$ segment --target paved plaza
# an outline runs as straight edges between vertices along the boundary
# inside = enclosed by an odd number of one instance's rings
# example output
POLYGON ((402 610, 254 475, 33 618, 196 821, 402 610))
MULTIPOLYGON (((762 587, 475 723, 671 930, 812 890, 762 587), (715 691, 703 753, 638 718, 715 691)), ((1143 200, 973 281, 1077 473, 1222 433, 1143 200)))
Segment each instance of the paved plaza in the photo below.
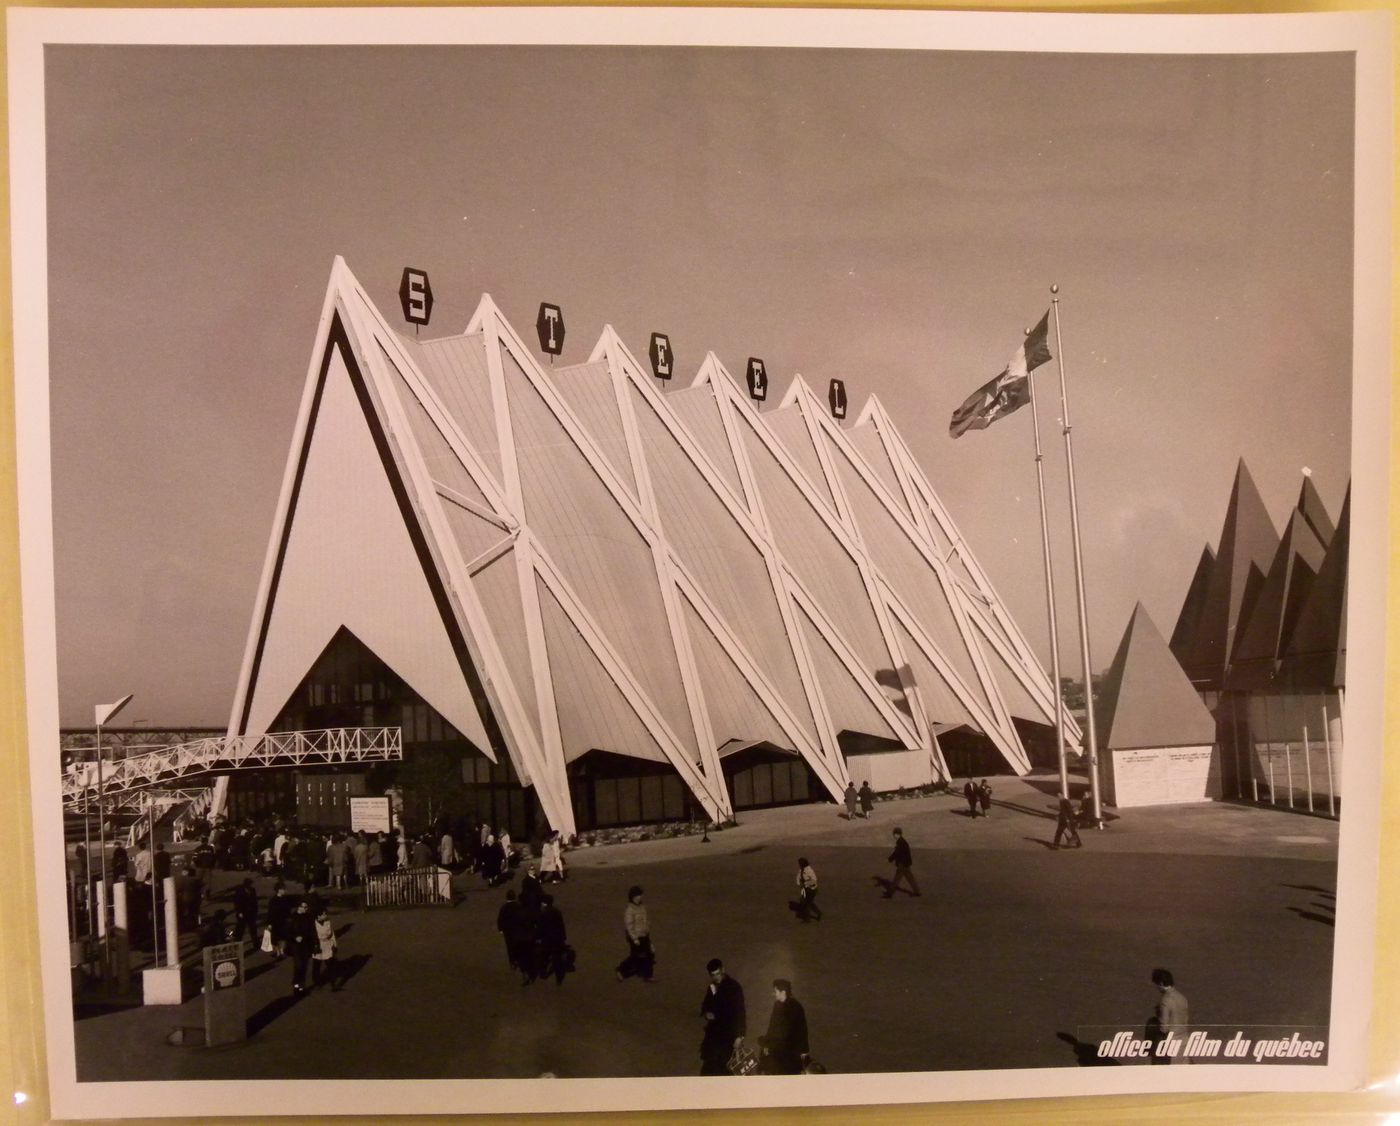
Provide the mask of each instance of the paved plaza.
POLYGON ((1074 1066, 1090 1061, 1084 1046, 1120 1028, 1140 1032, 1156 1001, 1149 975, 1154 966, 1169 966, 1190 1002, 1192 1025, 1317 1028, 1329 1019, 1337 823, 1320 817, 1222 804, 1128 811, 1074 851, 1051 851, 1054 779, 993 779, 998 794, 989 820, 969 820, 961 797, 938 796, 879 803, 871 821, 848 823, 832 804, 745 813, 739 827, 711 835, 570 851, 570 880, 552 888, 578 955, 577 973, 522 988, 493 923, 504 892, 462 875, 455 907, 336 913, 341 959, 353 972, 344 989, 291 999, 291 966, 256 951, 248 957, 248 1042, 224 1050, 170 1045, 171 1030, 201 1026, 202 1003, 103 1011, 75 1022, 80 1080, 346 1078, 623 1077, 697 1074, 705 962, 718 955, 747 993, 750 1038, 766 1027, 773 977, 789 977, 808 1014, 813 1055, 834 1073, 1074 1066), (620 920, 628 886, 645 887, 658 959, 656 984, 615 981, 612 968, 626 953, 620 920), (912 845, 923 896, 883 899, 876 879, 889 877, 890 829, 898 823, 912 845), (823 921, 802 925, 788 909, 799 854, 809 858, 819 877, 823 921))

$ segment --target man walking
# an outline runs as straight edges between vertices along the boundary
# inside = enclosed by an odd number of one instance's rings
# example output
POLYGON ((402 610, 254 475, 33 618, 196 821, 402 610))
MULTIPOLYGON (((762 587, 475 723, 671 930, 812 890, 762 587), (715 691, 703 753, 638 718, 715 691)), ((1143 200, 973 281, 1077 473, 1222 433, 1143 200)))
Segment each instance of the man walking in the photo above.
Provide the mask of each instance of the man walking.
POLYGON ((554 904, 554 897, 546 893, 541 896, 537 925, 538 976, 542 978, 554 975, 557 985, 561 985, 566 974, 572 967, 569 961, 565 922, 562 913, 554 904))
POLYGON ((765 1074, 801 1074, 809 1055, 808 1030, 804 1007, 792 995, 791 982, 782 978, 773 980, 774 1003, 766 1033, 758 1039, 762 1055, 760 1070, 765 1074))
POLYGON ((848 823, 855 821, 858 802, 858 795, 853 782, 848 781, 847 785, 843 794, 843 801, 845 806, 848 823))
POLYGON ((1067 835, 1075 848, 1083 847, 1076 825, 1076 814, 1073 805, 1068 796, 1062 794, 1059 799, 1056 830, 1052 844, 1052 849, 1058 849, 1062 838, 1067 835))
MULTIPOLYGON (((1156 1044, 1165 1041, 1185 1042, 1189 1027, 1189 1008, 1187 1000, 1174 984, 1174 977, 1170 970, 1158 967, 1152 971, 1151 980, 1159 995, 1153 1018, 1149 1022, 1149 1039, 1154 1045, 1151 1063, 1162 1065, 1177 1062, 1177 1057, 1169 1054, 1157 1055, 1156 1044)), ((1187 1062, 1183 1057, 1180 1062, 1187 1062)))
POLYGON ((244 931, 255 949, 258 945, 259 939, 257 928, 257 920, 259 907, 257 894, 252 879, 246 876, 242 882, 233 889, 232 895, 236 925, 235 938, 241 942, 244 931))
POLYGON ((293 960, 293 995, 301 995, 306 991, 304 984, 308 967, 313 955, 318 948, 314 917, 311 912, 311 905, 309 899, 303 898, 297 904, 288 922, 288 950, 293 960))
POLYGON ((746 1015, 743 989, 737 981, 726 974, 722 960, 713 957, 707 964, 709 983, 701 1005, 701 1013, 705 1026, 700 1051, 702 1062, 701 1075, 727 1075, 729 1058, 742 1040, 746 1032, 746 1015))
POLYGON ((972 819, 976 819, 978 810, 979 798, 978 789, 970 777, 966 782, 963 789, 964 797, 968 804, 969 810, 969 815, 972 819))
POLYGON ((912 896, 921 896, 921 892, 917 883, 912 874, 912 855, 910 847, 902 834, 902 830, 896 826, 892 833, 895 842, 893 850, 887 859, 895 865, 895 873, 883 897, 892 899, 901 882, 907 882, 912 896))

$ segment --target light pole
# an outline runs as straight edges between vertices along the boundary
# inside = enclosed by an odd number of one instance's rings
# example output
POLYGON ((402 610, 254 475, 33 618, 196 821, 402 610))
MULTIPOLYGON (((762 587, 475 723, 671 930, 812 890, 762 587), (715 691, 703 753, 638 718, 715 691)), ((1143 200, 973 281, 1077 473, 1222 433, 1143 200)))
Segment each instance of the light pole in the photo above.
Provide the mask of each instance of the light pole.
MULTIPOLYGON (((107 905, 111 899, 111 891, 108 886, 108 869, 106 852, 105 787, 103 768, 102 728, 114 718, 134 697, 131 693, 113 703, 96 705, 94 711, 96 733, 99 835, 99 872, 103 888, 103 914, 101 930, 104 936, 109 934, 106 916, 107 905)), ((105 979, 109 968, 108 960, 104 955, 103 964, 103 975, 105 979)))

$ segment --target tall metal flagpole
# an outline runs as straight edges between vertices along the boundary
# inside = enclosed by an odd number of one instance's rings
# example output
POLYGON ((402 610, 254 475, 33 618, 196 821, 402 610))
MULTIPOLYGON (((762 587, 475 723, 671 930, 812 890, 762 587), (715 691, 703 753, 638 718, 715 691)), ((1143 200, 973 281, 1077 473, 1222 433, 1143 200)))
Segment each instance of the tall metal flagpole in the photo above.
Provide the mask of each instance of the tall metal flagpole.
POLYGON ((1051 645, 1052 669, 1055 703, 1055 728, 1061 795, 1068 797, 1068 772, 1064 739, 1063 705, 1060 687, 1060 663, 1051 551, 1043 474, 1043 456, 1039 434, 1034 379, 1029 372, 1026 377, 1030 392, 1035 450, 1035 460, 1041 519, 1049 630, 1051 645))
POLYGON ((1060 377, 1063 434, 1065 443, 1076 589, 1086 703, 1086 727, 1088 758, 1088 770, 1093 816, 1097 827, 1103 828, 1098 765, 1098 751, 1087 612, 1083 574, 1082 553, 1072 450, 1071 426, 1063 353, 1057 284, 1052 284, 1051 291, 1056 333, 1056 360, 1060 377))

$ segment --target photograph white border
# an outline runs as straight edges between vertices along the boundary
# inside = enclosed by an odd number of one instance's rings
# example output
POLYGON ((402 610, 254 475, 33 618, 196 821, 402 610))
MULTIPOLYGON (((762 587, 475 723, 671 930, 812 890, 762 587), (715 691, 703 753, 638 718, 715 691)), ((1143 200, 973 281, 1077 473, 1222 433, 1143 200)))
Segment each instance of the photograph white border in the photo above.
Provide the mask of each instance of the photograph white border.
POLYGON ((854 10, 490 8, 486 9, 155 10, 11 9, 8 16, 17 470, 31 786, 38 887, 62 886, 62 822, 54 744, 58 721, 48 386, 46 190, 43 54, 45 44, 559 44, 897 48, 901 50, 1233 54, 1346 51, 1356 54, 1355 274, 1348 707, 1347 814, 1341 826, 1329 1061, 1325 1066, 1218 1065, 1207 1068, 1078 1068, 715 1080, 711 1078, 514 1080, 76 1083, 63 897, 46 895, 38 903, 45 1023, 53 1113, 58 1117, 183 1116, 231 1106, 251 1115, 568 1111, 852 1104, 1149 1092, 1347 1090, 1363 1081, 1370 1016, 1380 819, 1390 429, 1391 25, 1385 13, 1214 16, 942 13, 854 10))

